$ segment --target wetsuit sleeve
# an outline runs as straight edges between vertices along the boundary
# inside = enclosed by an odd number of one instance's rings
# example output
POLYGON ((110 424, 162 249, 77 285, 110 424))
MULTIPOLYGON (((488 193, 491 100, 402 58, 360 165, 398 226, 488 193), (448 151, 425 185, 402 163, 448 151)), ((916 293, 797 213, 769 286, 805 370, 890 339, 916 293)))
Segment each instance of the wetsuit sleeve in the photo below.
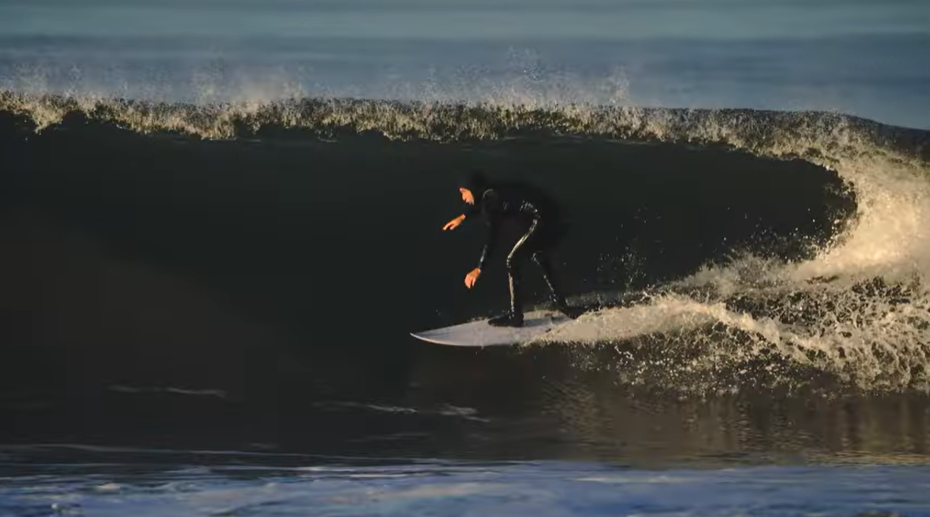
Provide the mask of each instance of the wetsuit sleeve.
POLYGON ((476 217, 480 216, 482 212, 482 209, 477 202, 476 204, 468 206, 468 207, 464 212, 465 217, 466 215, 466 220, 476 217))
POLYGON ((487 260, 496 248, 502 211, 502 205, 501 200, 497 192, 490 190, 485 193, 482 197, 482 201, 480 210, 484 214, 487 234, 485 242, 478 263, 478 268, 483 270, 486 264, 487 260))

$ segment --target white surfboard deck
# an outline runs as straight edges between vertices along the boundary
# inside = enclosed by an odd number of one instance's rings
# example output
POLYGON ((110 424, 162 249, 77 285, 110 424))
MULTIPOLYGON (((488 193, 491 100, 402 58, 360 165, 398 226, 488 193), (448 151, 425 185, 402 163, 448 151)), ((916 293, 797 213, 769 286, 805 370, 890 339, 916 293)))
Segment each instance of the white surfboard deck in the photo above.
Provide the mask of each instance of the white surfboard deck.
POLYGON ((520 344, 539 337, 552 330, 572 320, 559 312, 542 310, 524 313, 524 325, 520 327, 497 327, 489 325, 487 319, 435 329, 412 333, 413 337, 429 343, 449 346, 472 347, 501 346, 520 344))

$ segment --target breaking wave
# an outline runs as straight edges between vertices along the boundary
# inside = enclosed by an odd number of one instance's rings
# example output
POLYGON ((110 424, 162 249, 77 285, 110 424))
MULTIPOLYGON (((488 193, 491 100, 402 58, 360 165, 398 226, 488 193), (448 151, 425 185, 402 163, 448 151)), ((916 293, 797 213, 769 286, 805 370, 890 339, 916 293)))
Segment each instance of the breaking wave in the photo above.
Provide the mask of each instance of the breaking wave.
POLYGON ((637 302, 608 306, 587 314, 545 338, 548 343, 571 343, 581 366, 617 372, 623 382, 700 392, 737 390, 748 385, 796 387, 823 378, 826 387, 839 384, 869 391, 930 390, 930 230, 930 133, 892 127, 845 115, 821 112, 768 112, 745 110, 675 109, 561 104, 469 103, 427 103, 348 99, 297 99, 275 102, 200 105, 163 103, 74 96, 39 96, 0 92, 0 111, 19 118, 34 132, 73 122, 105 124, 148 134, 169 134, 206 139, 336 139, 370 135, 379 138, 449 142, 528 137, 561 137, 724 147, 782 160, 801 159, 836 172, 857 202, 854 218, 837 221, 833 241, 810 251, 810 258, 789 262, 743 253, 707 266, 686 278, 647 289, 637 302))

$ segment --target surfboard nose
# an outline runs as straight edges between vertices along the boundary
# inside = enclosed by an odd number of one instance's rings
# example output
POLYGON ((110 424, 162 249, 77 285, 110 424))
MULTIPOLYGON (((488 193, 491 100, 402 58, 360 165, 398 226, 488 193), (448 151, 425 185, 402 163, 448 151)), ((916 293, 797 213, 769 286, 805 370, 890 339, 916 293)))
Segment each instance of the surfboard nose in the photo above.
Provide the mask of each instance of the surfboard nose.
POLYGON ((477 347, 515 345, 529 341, 573 320, 563 315, 550 311, 535 311, 524 314, 524 325, 520 327, 497 327, 488 324, 488 319, 479 320, 420 332, 411 332, 411 337, 430 343, 448 346, 477 347))

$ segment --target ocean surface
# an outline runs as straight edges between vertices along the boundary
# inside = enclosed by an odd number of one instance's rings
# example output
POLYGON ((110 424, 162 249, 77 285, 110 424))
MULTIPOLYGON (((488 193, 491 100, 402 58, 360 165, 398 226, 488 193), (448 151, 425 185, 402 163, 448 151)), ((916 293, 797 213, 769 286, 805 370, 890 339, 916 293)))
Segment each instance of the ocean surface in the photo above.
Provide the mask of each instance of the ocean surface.
MULTIPOLYGON (((4 0, 0 10, 0 516, 95 515, 536 515, 831 515, 930 515, 930 4, 922 1, 616 1, 226 1, 4 0), (455 181, 474 167, 496 177, 527 179, 558 195, 570 229, 554 260, 570 300, 589 311, 540 340, 511 347, 464 349, 419 343, 408 333, 494 315, 508 305, 503 255, 518 235, 509 227, 499 254, 471 292, 461 282, 478 258, 484 232, 474 223, 443 233, 442 224, 463 211, 455 181)), ((541 278, 528 266, 529 306, 545 306, 541 278)))

